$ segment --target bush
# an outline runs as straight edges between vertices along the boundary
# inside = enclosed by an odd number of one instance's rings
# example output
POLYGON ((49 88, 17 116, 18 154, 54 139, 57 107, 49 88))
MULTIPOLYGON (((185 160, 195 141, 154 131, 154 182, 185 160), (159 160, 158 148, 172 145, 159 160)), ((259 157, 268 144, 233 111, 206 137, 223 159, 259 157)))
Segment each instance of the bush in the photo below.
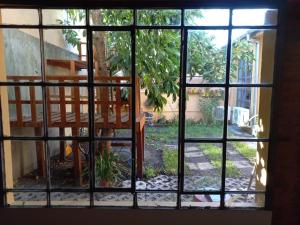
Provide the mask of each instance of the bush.
POLYGON ((156 169, 151 166, 146 166, 145 169, 144 174, 146 178, 152 178, 156 176, 157 176, 158 172, 157 169, 156 169))
POLYGON ((214 97, 202 97, 200 100, 200 108, 202 115, 202 121, 204 125, 210 125, 208 126, 215 125, 218 123, 214 117, 214 112, 215 108, 219 105, 219 99, 214 97))

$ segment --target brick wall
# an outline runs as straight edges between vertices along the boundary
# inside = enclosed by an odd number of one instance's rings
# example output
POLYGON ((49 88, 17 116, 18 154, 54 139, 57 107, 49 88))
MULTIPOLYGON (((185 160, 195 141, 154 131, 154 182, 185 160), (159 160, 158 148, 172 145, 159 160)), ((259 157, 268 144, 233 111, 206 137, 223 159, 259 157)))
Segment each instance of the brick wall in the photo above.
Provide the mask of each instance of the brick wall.
POLYGON ((273 178, 271 183, 273 187, 272 191, 273 225, 300 225, 300 1, 293 0, 288 2, 287 13, 284 23, 284 39, 283 50, 281 58, 283 62, 279 71, 278 87, 276 96, 275 115, 275 135, 276 141, 274 147, 272 176, 273 178))

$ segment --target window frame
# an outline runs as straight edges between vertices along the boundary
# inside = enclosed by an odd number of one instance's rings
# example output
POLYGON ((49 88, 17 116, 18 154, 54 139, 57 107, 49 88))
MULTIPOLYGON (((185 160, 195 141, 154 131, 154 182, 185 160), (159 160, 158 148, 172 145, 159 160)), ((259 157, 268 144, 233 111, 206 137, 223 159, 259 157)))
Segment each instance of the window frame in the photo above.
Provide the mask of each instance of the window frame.
MULTIPOLYGON (((264 3, 235 5, 230 3, 223 5, 216 5, 203 2, 195 5, 185 4, 171 7, 167 6, 167 9, 177 9, 181 10, 181 24, 177 26, 153 26, 137 25, 137 10, 142 9, 154 9, 166 6, 167 2, 148 7, 147 3, 140 7, 127 4, 125 8, 133 10, 133 24, 128 26, 108 26, 90 25, 89 14, 89 9, 103 8, 108 9, 115 9, 122 8, 123 4, 116 7, 116 2, 95 5, 88 7, 84 7, 69 4, 75 8, 84 9, 86 13, 86 24, 75 26, 43 25, 42 9, 65 9, 64 3, 53 6, 45 4, 41 7, 27 6, 24 5, 18 6, 6 4, 0 4, 0 8, 33 8, 38 10, 39 14, 39 25, 0 25, 0 28, 21 28, 38 29, 40 34, 40 51, 41 59, 44 59, 44 49, 43 28, 56 29, 60 28, 83 29, 87 29, 87 56, 92 55, 92 31, 114 31, 123 30, 130 31, 131 35, 132 72, 131 77, 134 81, 136 75, 135 66, 135 34, 138 29, 169 29, 180 30, 181 34, 180 67, 180 92, 178 144, 178 190, 174 191, 168 190, 165 191, 135 190, 136 176, 131 176, 132 186, 130 189, 118 188, 95 188, 94 179, 93 152, 94 140, 108 140, 107 138, 95 138, 93 126, 94 117, 93 112, 93 88, 108 85, 94 83, 93 74, 93 57, 88 57, 88 83, 79 85, 72 83, 57 84, 45 82, 45 69, 44 60, 41 61, 42 79, 41 83, 18 83, 19 86, 38 86, 43 88, 43 102, 46 98, 45 88, 51 86, 83 86, 88 88, 89 106, 89 137, 80 138, 89 141, 89 149, 91 157, 90 170, 90 188, 84 190, 88 190, 91 196, 90 207, 95 207, 93 201, 93 192, 130 192, 134 195, 133 208, 138 208, 137 193, 152 192, 158 192, 177 193, 177 208, 186 208, 181 206, 180 196, 183 194, 219 194, 221 198, 219 209, 228 209, 225 206, 225 193, 245 194, 245 191, 225 191, 226 147, 226 143, 230 141, 241 141, 256 142, 265 141, 270 143, 269 150, 268 165, 267 174, 268 172, 266 191, 264 192, 266 197, 264 209, 271 209, 271 204, 270 169, 272 164, 271 159, 271 148, 273 141, 272 125, 274 122, 274 118, 272 118, 274 105, 274 96, 276 77, 276 67, 273 74, 273 84, 233 84, 229 82, 230 70, 231 38, 232 30, 238 28, 261 29, 276 29, 275 66, 278 58, 281 6, 277 4, 264 3), (272 94, 271 107, 270 130, 269 138, 255 139, 227 138, 227 131, 228 97, 230 87, 268 87, 273 89, 272 94), (213 83, 209 84, 186 84, 187 43, 188 30, 204 30, 208 29, 224 29, 228 30, 228 35, 226 65, 226 79, 224 83, 220 84, 213 83), (218 139, 196 138, 185 138, 185 111, 186 87, 221 87, 225 89, 224 116, 223 137, 218 139), (220 191, 184 191, 184 144, 193 142, 201 143, 205 142, 222 144, 222 187, 220 191), (261 8, 262 6, 278 9, 278 23, 274 26, 232 26, 232 12, 234 9, 247 8, 261 8), (184 25, 184 9, 197 9, 199 8, 203 9, 208 8, 224 8, 229 9, 230 13, 228 26, 188 26, 184 25)), ((32 192, 37 191, 45 191, 47 194, 47 203, 46 207, 52 207, 50 199, 51 192, 56 191, 69 192, 67 191, 77 192, 84 191, 79 189, 54 189, 50 187, 49 151, 47 147, 47 141, 54 140, 78 140, 78 137, 49 137, 47 133, 47 105, 45 101, 43 105, 44 119, 44 128, 45 134, 41 137, 4 137, 1 128, 0 137, 1 148, 0 155, 1 159, 3 158, 3 141, 8 140, 42 140, 45 144, 47 175, 47 188, 42 190, 38 189, 24 189, 20 190, 4 188, 4 178, 5 174, 1 160, 0 165, 0 207, 8 207, 5 203, 5 196, 7 192, 24 191, 32 192)), ((125 141, 131 141, 134 147, 136 143, 135 132, 135 104, 133 104, 132 115, 132 137, 125 141)), ((136 154, 133 146, 132 148, 132 174, 135 174, 135 162, 136 154)), ((126 85, 132 88, 132 102, 135 102, 135 81, 130 84, 126 85)), ((17 84, 14 82, 0 82, 0 86, 12 86, 17 84)), ((124 141, 124 138, 114 138, 109 138, 109 140, 124 141)), ((2 116, 1 118, 1 127, 2 129, 2 116)), ((262 193, 257 191, 254 193, 262 193)))

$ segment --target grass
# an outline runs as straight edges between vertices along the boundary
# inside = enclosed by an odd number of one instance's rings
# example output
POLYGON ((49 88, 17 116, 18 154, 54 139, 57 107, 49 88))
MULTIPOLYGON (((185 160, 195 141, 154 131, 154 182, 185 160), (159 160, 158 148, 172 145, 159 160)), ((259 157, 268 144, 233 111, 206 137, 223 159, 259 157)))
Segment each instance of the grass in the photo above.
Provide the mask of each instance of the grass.
MULTIPOLYGON (((207 143, 203 143, 205 144, 199 144, 199 148, 203 151, 204 155, 209 159, 211 163, 217 170, 221 170, 222 166, 222 149, 219 147, 213 144, 207 143)), ((240 175, 240 173, 238 169, 235 166, 232 161, 227 160, 226 163, 226 176, 229 177, 236 177, 240 175)))
POLYGON ((175 150, 164 149, 163 151, 163 155, 164 171, 167 175, 177 175, 178 167, 178 152, 175 150))
MULTIPOLYGON (((166 142, 170 142, 170 140, 177 140, 178 138, 178 123, 176 122, 172 122, 174 123, 167 124, 160 127, 147 127, 145 131, 146 133, 145 137, 149 141, 158 141, 166 143, 166 142)), ((188 137, 217 137, 222 136, 223 127, 221 126, 206 126, 199 123, 187 121, 186 123, 185 130, 185 136, 188 137)))
POLYGON ((231 142, 232 145, 236 151, 237 151, 246 158, 251 161, 252 160, 256 157, 256 149, 254 148, 249 147, 247 144, 239 142, 231 142))

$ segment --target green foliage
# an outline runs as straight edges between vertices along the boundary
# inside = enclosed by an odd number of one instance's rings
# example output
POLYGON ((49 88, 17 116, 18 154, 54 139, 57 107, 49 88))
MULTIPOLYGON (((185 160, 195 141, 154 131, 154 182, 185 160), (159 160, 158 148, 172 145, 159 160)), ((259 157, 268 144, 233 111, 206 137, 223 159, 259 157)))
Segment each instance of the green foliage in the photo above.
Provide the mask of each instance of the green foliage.
POLYGON ((204 154, 210 159, 208 160, 215 161, 221 161, 222 159, 222 153, 220 147, 218 147, 213 144, 205 143, 206 144, 201 144, 199 145, 200 149, 202 149, 204 154))
POLYGON ((148 104, 154 106, 154 110, 161 111, 167 102, 167 97, 172 96, 173 101, 176 101, 179 90, 179 85, 178 81, 179 77, 180 55, 180 32, 175 30, 138 30, 136 39, 137 43, 136 53, 137 65, 137 73, 141 78, 141 84, 142 88, 145 88, 145 93, 148 98, 148 104))
MULTIPOLYGON (((126 9, 121 10, 103 9, 99 9, 101 10, 96 10, 96 12, 99 12, 99 15, 104 15, 100 18, 97 18, 100 20, 98 25, 113 25, 115 26, 128 25, 132 24, 133 20, 133 11, 131 10, 124 10, 126 9)), ((94 13, 93 10, 89 12, 92 14, 94 13)), ((96 22, 94 21, 93 21, 94 23, 96 22)))
POLYGON ((146 166, 145 169, 144 174, 146 178, 152 178, 156 176, 157 176, 157 175, 159 171, 151 166, 146 166))
MULTIPOLYGON (((148 143, 149 142, 159 142, 166 143, 171 141, 177 141, 178 137, 178 124, 179 123, 175 122, 158 128, 156 127, 147 127, 145 131, 146 133, 145 137, 148 143)), ((222 136, 223 129, 222 125, 217 124, 213 126, 206 126, 197 122, 187 120, 186 122, 185 131, 185 136, 188 137, 195 137, 195 135, 205 137, 203 136, 209 137, 214 136, 212 137, 222 136)))
POLYGON ((180 18, 181 13, 180 10, 157 10, 154 9, 150 10, 139 10, 137 17, 138 24, 143 25, 180 25, 181 21, 181 16, 180 18))
MULTIPOLYGON (((62 20, 61 19, 57 19, 57 22, 62 25, 78 25, 75 23, 82 21, 85 17, 85 12, 84 10, 70 9, 69 10, 65 10, 67 18, 62 20)), ((79 30, 69 29, 63 29, 62 31, 65 39, 68 43, 79 50, 81 41, 80 38, 81 36, 85 36, 86 35, 85 33, 81 33, 81 35, 79 30)))
MULTIPOLYGON (((166 29, 142 29, 136 31, 136 72, 141 78, 141 86, 145 89, 145 93, 148 98, 148 104, 152 105, 156 111, 162 111, 167 102, 167 97, 172 96, 173 101, 176 101, 179 91, 180 57, 180 49, 181 35, 178 30, 166 29)), ((187 66, 187 73, 192 77, 196 75, 202 76, 206 81, 213 82, 224 82, 226 63, 226 47, 216 47, 213 43, 214 37, 203 31, 189 31, 187 66)), ((131 74, 131 37, 129 32, 106 32, 107 63, 113 76, 120 71, 127 75, 131 74)), ((143 10, 138 15, 138 23, 147 25, 166 24, 172 25, 176 24, 180 24, 180 13, 176 10, 143 10)), ((107 10, 91 11, 92 18, 98 19, 97 24, 110 25, 127 25, 132 24, 132 10, 107 10)), ((231 74, 235 74, 239 60, 243 59, 249 62, 253 61, 254 57, 250 41, 245 40, 239 40, 233 44, 231 74)), ((78 46, 79 40, 79 36, 75 30, 64 30, 65 39, 73 46, 78 46)), ((75 10, 67 10, 68 20, 60 22, 63 24, 68 24, 83 20, 82 14, 76 15, 75 10)), ((192 24, 195 18, 201 18, 202 14, 197 10, 190 10, 186 15, 185 20, 192 24)))
POLYGON ((128 174, 128 169, 123 165, 122 164, 117 156, 112 152, 110 152, 106 150, 104 150, 102 154, 98 154, 95 158, 95 172, 96 178, 100 180, 101 181, 106 181, 112 184, 117 182, 124 177, 124 174, 128 174))
POLYGON ((247 144, 239 142, 231 142, 231 144, 235 149, 237 151, 241 154, 246 158, 251 161, 255 158, 256 154, 256 149, 254 148, 249 147, 247 144))
POLYGON ((205 126, 210 126, 215 125, 218 123, 217 122, 214 115, 214 111, 216 108, 216 107, 220 105, 220 102, 223 98, 223 91, 217 91, 217 93, 208 89, 206 89, 201 97, 199 101, 200 105, 200 109, 202 114, 202 121, 205 126))
MULTIPOLYGON (((227 160, 226 163, 226 177, 232 177, 230 178, 239 177, 241 175, 240 171, 236 168, 232 161, 227 160)), ((211 162, 214 167, 219 170, 221 170, 222 166, 221 161, 213 161, 211 162)))
POLYGON ((246 70, 251 71, 252 69, 252 64, 254 60, 255 62, 255 56, 254 52, 253 43, 250 41, 246 39, 242 39, 234 42, 232 48, 231 67, 231 72, 230 70, 231 75, 230 79, 235 78, 234 76, 237 72, 240 60, 241 61, 242 60, 246 62, 249 62, 247 63, 248 69, 246 70))
POLYGON ((208 34, 204 31, 200 31, 189 31, 188 41, 187 68, 187 73, 192 77, 198 75, 202 76, 205 81, 217 83, 224 82, 225 75, 226 69, 226 48, 218 48, 213 44, 214 36, 208 34))
POLYGON ((226 177, 238 177, 242 174, 241 173, 233 163, 232 161, 227 160, 226 163, 226 177))
POLYGON ((167 175, 177 175, 178 167, 178 152, 176 150, 164 149, 163 152, 163 156, 164 170, 167 175))
POLYGON ((113 75, 121 71, 125 76, 130 76, 131 74, 131 37, 129 32, 117 31, 119 32, 106 32, 106 36, 107 40, 106 47, 107 51, 106 53, 107 61, 107 65, 109 65, 110 73, 113 75))

